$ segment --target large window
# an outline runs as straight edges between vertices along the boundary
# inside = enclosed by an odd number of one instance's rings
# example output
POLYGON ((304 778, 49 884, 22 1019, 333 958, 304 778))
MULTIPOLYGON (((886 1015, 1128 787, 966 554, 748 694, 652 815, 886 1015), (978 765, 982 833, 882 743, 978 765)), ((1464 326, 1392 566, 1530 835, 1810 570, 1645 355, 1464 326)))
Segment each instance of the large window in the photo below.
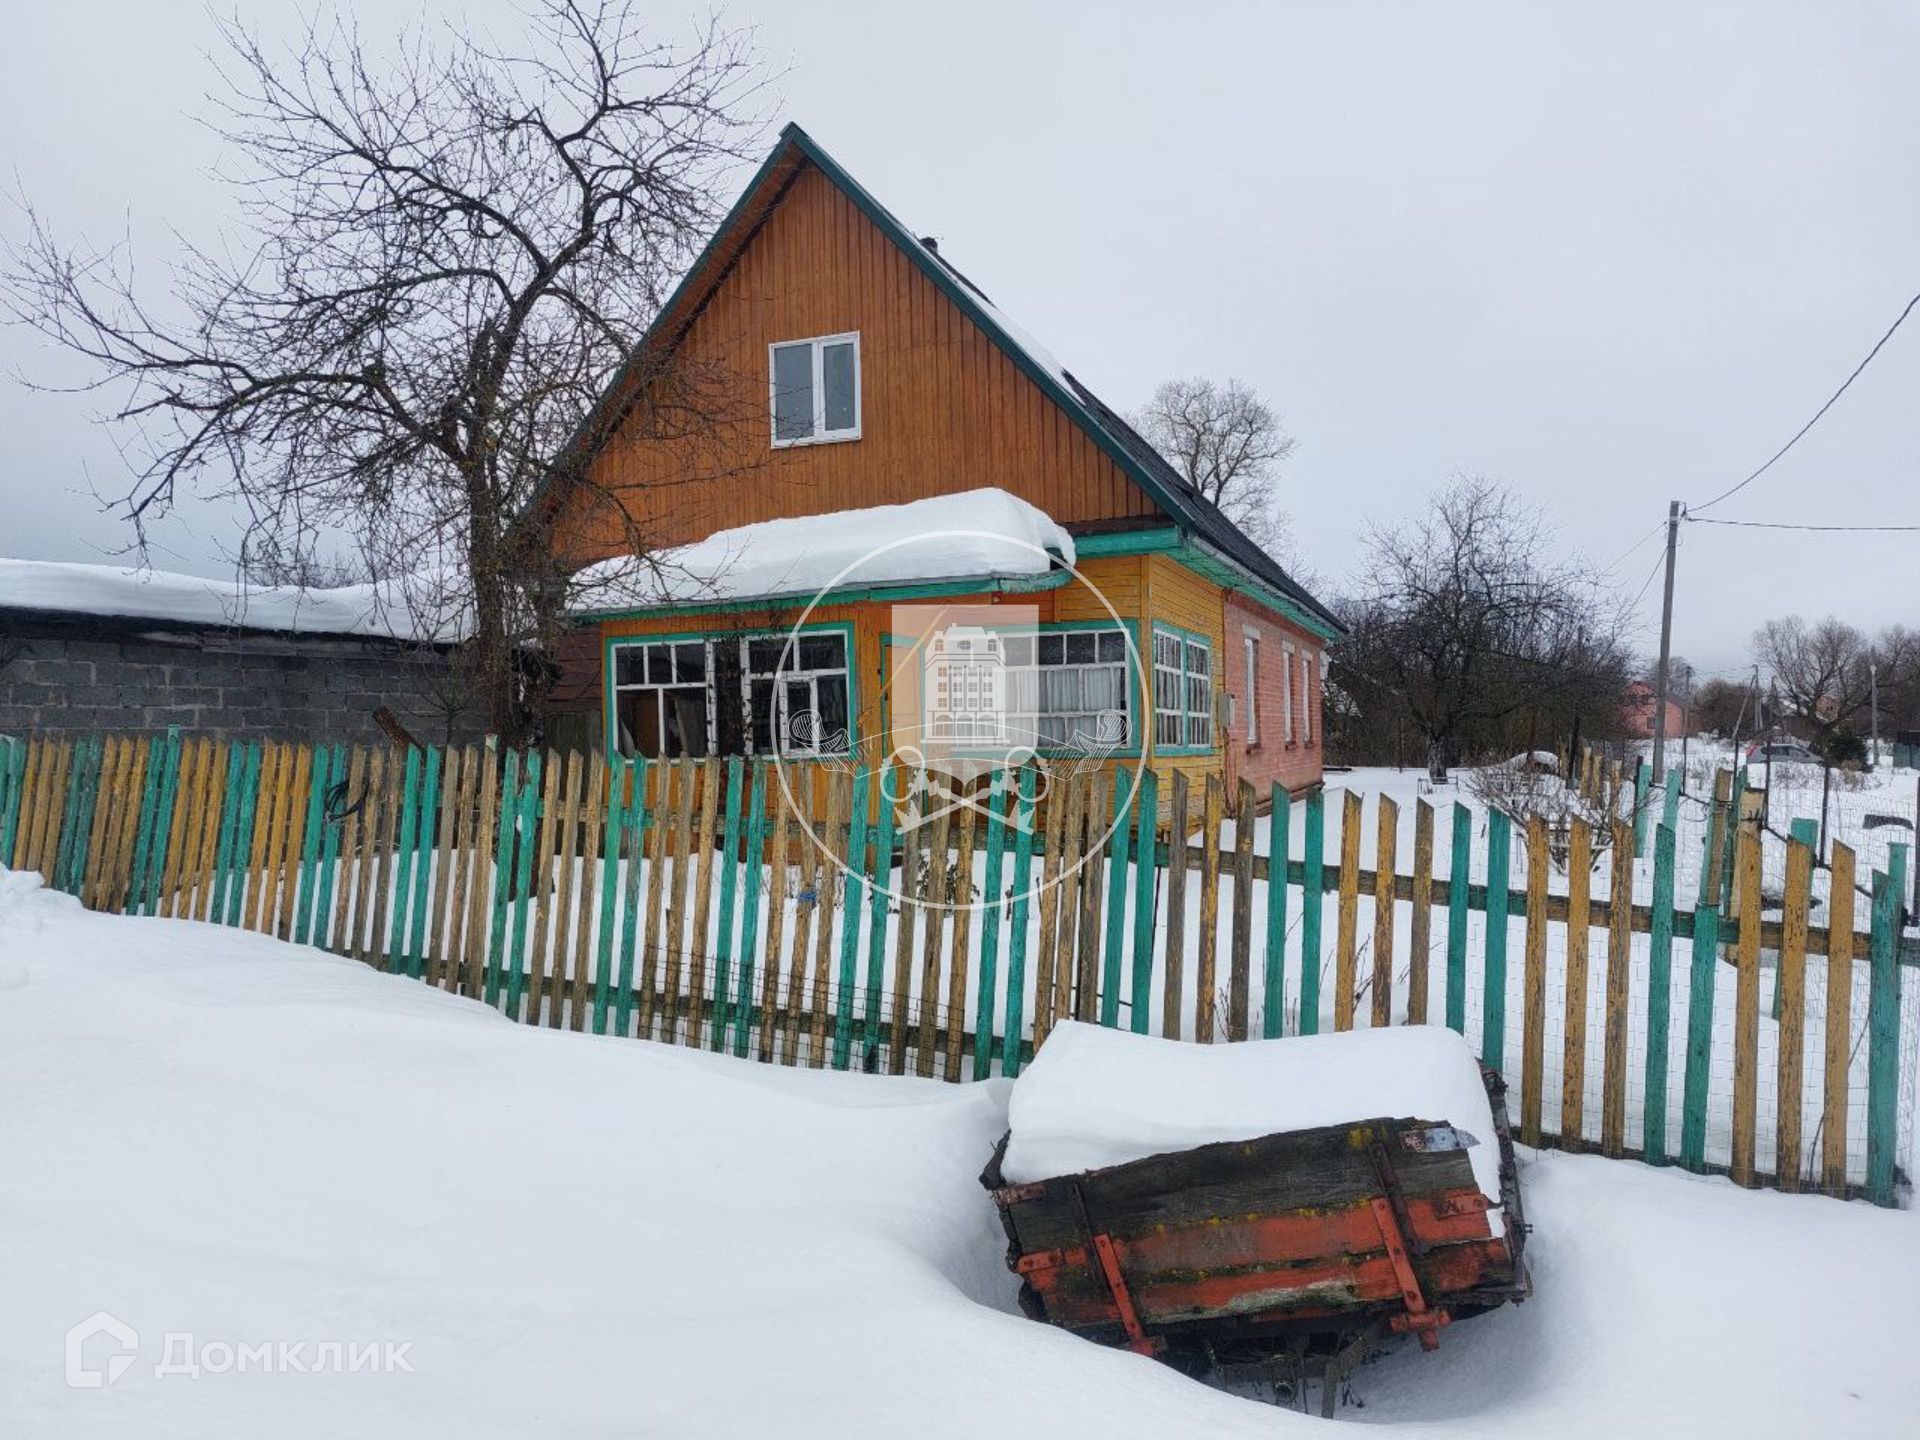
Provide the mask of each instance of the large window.
POLYGON ((853 333, 770 345, 770 382, 772 442, 777 447, 859 438, 861 418, 858 333, 853 333))
POLYGON ((616 748, 623 754, 647 758, 744 754, 803 756, 846 753, 850 747, 851 707, 846 635, 837 631, 768 636, 735 636, 616 644, 613 653, 613 692, 616 748))
POLYGON ((1212 746, 1214 737, 1212 652, 1208 639, 1156 627, 1153 642, 1153 670, 1155 705, 1155 739, 1158 746, 1206 748, 1212 746))
POLYGON ((1035 750, 1125 747, 1133 742, 1126 635, 1112 628, 1042 632, 1034 635, 1012 634, 1004 639, 1009 683, 1008 712, 1032 727, 1035 750))

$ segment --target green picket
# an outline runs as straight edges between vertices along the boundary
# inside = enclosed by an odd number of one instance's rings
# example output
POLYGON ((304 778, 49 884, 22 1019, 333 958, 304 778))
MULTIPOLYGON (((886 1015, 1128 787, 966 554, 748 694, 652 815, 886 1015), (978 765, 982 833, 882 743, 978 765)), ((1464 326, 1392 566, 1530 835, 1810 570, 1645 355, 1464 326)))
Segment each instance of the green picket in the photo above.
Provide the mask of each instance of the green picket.
MULTIPOLYGON (((715 957, 710 1048, 722 1053, 727 1047, 727 1029, 731 1012, 731 989, 734 929, 740 868, 743 863, 740 846, 746 773, 742 757, 730 757, 727 767, 727 798, 723 831, 717 943, 715 957)), ((862 825, 856 806, 856 833, 862 825)), ((850 865, 851 873, 857 873, 857 866, 850 865)))
POLYGON ((543 757, 539 751, 529 751, 526 758, 519 810, 519 843, 511 902, 513 906, 506 991, 506 1014, 516 1020, 521 1019, 521 1004, 525 990, 528 934, 534 895, 533 859, 542 807, 540 785, 543 757))
MULTIPOLYGON (((743 1058, 747 1053, 753 1026, 754 1004, 753 982, 759 933, 759 905, 763 883, 763 850, 766 840, 766 763, 757 759, 753 763, 744 869, 743 916, 739 955, 737 997, 733 1013, 734 1029, 734 1054, 743 1058)), ((662 824, 666 818, 664 814, 656 818, 662 824)))
POLYGON ((337 787, 345 802, 351 805, 353 797, 347 792, 348 772, 346 746, 340 742, 333 746, 326 770, 329 782, 317 808, 321 833, 321 843, 318 858, 318 883, 311 943, 321 948, 328 948, 332 939, 331 929, 334 891, 342 836, 342 821, 330 815, 332 792, 337 787))
POLYGON ((1496 809, 1488 812, 1488 861, 1481 1062, 1498 1069, 1504 1069, 1504 1057, 1510 869, 1511 821, 1505 812, 1496 809))
POLYGON ((429 895, 436 838, 435 822, 438 813, 444 751, 437 747, 429 747, 426 752, 415 847, 417 856, 413 879, 412 921, 407 953, 410 964, 408 972, 415 978, 424 978, 426 970, 426 934, 430 908, 429 895))
POLYGON ((1465 804, 1456 801, 1453 807, 1446 960, 1445 1024, 1464 1037, 1467 975, 1472 829, 1472 816, 1465 804))
POLYGON ((224 923, 230 926, 240 925, 249 877, 248 871, 264 754, 261 741, 248 742, 241 778, 241 792, 237 808, 234 841, 229 858, 235 877, 227 895, 228 908, 224 923))
POLYGON ((990 773, 987 807, 980 952, 977 958, 976 993, 976 1018, 973 1051, 973 1079, 981 1080, 989 1077, 995 1044, 995 1014, 998 988, 999 946, 1005 900, 1002 889, 1005 859, 1006 770, 996 769, 990 773))
POLYGON ((148 852, 146 873, 141 879, 139 913, 150 914, 157 912, 171 840, 172 820, 178 797, 178 783, 184 744, 180 726, 170 726, 161 749, 162 761, 161 781, 157 801, 152 839, 148 852))
POLYGON ((206 919, 219 924, 225 916, 231 873, 233 850, 237 832, 240 797, 246 762, 246 746, 236 743, 228 746, 226 780, 216 841, 216 850, 210 900, 206 919))
POLYGON ((1677 767, 1668 770, 1665 780, 1665 796, 1661 823, 1671 830, 1678 830, 1678 810, 1681 794, 1683 774, 1677 767))
POLYGON ((863 1056, 881 1042, 881 1000, 885 964, 893 853, 897 821, 893 802, 888 795, 884 767, 877 773, 878 821, 869 858, 869 948, 863 980, 862 1013, 858 1042, 863 1056))
MULTIPOLYGON (((871 773, 864 765, 856 771, 852 784, 847 849, 844 864, 846 878, 841 918, 840 951, 831 1064, 836 1071, 849 1068, 860 933, 860 913, 856 906, 857 887, 865 877, 871 773)), ((986 1016, 986 1035, 990 1045, 991 1021, 990 1012, 986 1016)), ((991 898, 992 864, 990 860, 987 897, 991 898)), ((991 967, 991 954, 982 957, 984 967, 991 967)), ((975 1055, 977 1069, 981 1054, 977 1038, 975 1055)), ((990 816, 988 829, 991 836, 993 821, 990 816)))
MULTIPOLYGON (((1136 884, 1131 986, 1131 1028, 1135 1033, 1146 1034, 1150 1030, 1152 982, 1154 971, 1153 946, 1155 936, 1158 869, 1155 840, 1158 814, 1158 780, 1155 771, 1143 768, 1140 781, 1139 814, 1135 844, 1136 884)), ((1010 1038, 1017 1043, 1019 1036, 1010 1030, 1010 1038)))
POLYGON ((1671 970, 1674 924, 1676 839, 1673 829, 1663 824, 1656 828, 1654 848, 1655 867, 1652 897, 1643 1116, 1644 1153, 1648 1164, 1666 1165, 1666 1131, 1669 1093, 1671 970))
POLYGON ((1320 1012, 1322 903, 1325 880, 1325 797, 1323 789, 1317 788, 1307 796, 1303 836, 1302 957, 1298 1035, 1318 1034, 1320 1012))
POLYGON ((1870 963, 1868 1020, 1867 1173, 1866 1198, 1878 1206, 1896 1205, 1895 1164, 1898 1141, 1899 1054, 1900 1044, 1900 976, 1896 950, 1905 893, 1906 864, 1905 845, 1892 845, 1888 868, 1873 875, 1872 926, 1869 951, 1870 963))
POLYGON ((1266 889, 1266 941, 1265 945, 1262 1036, 1275 1039, 1284 1033, 1286 912, 1289 881, 1290 822, 1290 793, 1277 781, 1272 784, 1269 821, 1270 835, 1266 889))
POLYGON ((1127 876, 1135 795, 1123 793, 1122 785, 1116 784, 1113 797, 1112 827, 1108 843, 1109 874, 1107 882, 1104 950, 1098 1023, 1109 1028, 1118 1028, 1126 909, 1128 897, 1127 876))
POLYGON ((1002 1064, 1002 1074, 1012 1078, 1020 1073, 1024 1059, 1025 983, 1037 781, 1037 768, 1026 764, 1017 774, 1017 797, 1012 819, 1015 836, 1009 928, 1005 1037, 1002 1064))
MULTIPOLYGON (((92 808, 89 802, 104 755, 103 741, 96 738, 76 742, 63 803, 61 827, 52 874, 52 889, 76 894, 81 887, 75 873, 83 875, 92 808)), ((147 812, 143 804, 143 820, 147 812)))
POLYGON ((411 962, 406 948, 413 889, 412 878, 417 860, 423 752, 416 746, 409 746, 406 753, 402 786, 402 808, 394 845, 392 904, 388 941, 389 969, 398 974, 412 974, 411 962))
POLYGON ((323 843, 323 821, 325 796, 329 786, 329 753, 324 745, 315 745, 312 753, 309 788, 303 832, 294 910, 293 939, 298 945, 310 943, 319 858, 323 843))
POLYGON ((642 879, 645 868, 645 835, 648 813, 645 798, 647 771, 644 761, 629 761, 632 800, 627 812, 627 860, 622 898, 623 912, 618 979, 615 1001, 615 1032, 624 1038, 629 1036, 636 999, 634 970, 636 955, 642 879))
POLYGON ((1645 852, 1647 821, 1647 798, 1649 782, 1650 764, 1647 759, 1641 757, 1636 766, 1633 782, 1633 842, 1635 859, 1640 858, 1645 852))
POLYGON ((1683 1094, 1681 1164, 1697 1173, 1705 1170, 1705 1143, 1715 978, 1720 925, 1719 907, 1708 905, 1694 910, 1688 1019, 1688 1039, 1683 1094))
MULTIPOLYGON (((626 781, 632 767, 630 762, 624 767, 616 763, 609 774, 601 864, 592 1027, 594 1035, 604 1035, 607 1030, 612 983, 613 946, 617 896, 625 838, 626 781)), ((732 866, 723 863, 723 883, 732 866)), ((716 995, 723 992, 716 986, 716 995)))
POLYGON ((511 872, 519 829, 521 751, 508 750, 500 798, 484 988, 485 1004, 498 1006, 503 987, 506 940, 507 909, 512 888, 511 872))
POLYGON ((0 744, 0 775, 0 866, 10 865, 15 852, 20 816, 24 808, 24 785, 29 743, 26 739, 7 739, 0 744))

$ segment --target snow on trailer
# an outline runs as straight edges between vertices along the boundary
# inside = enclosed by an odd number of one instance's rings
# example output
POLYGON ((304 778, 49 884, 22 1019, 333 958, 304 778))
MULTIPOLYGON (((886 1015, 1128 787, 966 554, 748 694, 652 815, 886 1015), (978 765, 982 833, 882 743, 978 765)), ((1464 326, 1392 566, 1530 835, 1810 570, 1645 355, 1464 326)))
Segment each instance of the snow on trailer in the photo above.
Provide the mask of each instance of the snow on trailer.
POLYGON ((1013 1089, 1008 1131, 981 1178, 999 1208, 1025 1313, 1092 1339, 1160 1356, 1181 1369, 1234 1382, 1266 1382, 1304 1404, 1306 1380, 1320 1380, 1322 1414, 1332 1414, 1341 1381, 1385 1333, 1411 1333, 1432 1350, 1442 1326, 1528 1296, 1524 1224, 1502 1082, 1451 1030, 1418 1026, 1203 1047, 1071 1022, 1058 1027, 1013 1089))

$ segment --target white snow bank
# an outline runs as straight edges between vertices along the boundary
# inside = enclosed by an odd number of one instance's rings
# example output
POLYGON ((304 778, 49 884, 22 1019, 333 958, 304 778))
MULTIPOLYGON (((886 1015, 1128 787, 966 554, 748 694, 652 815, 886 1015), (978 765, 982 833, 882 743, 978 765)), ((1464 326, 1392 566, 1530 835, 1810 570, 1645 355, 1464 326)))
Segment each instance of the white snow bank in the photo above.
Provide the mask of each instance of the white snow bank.
POLYGON ((169 572, 79 563, 0 559, 0 607, 220 626, 247 630, 392 638, 418 642, 451 643, 464 639, 472 627, 461 587, 432 574, 326 589, 259 586, 169 572))
POLYGON ((1045 574, 1051 567, 1049 552, 1073 563, 1073 539, 1044 512, 1003 490, 985 488, 901 504, 781 519, 718 532, 704 540, 642 557, 620 556, 585 567, 574 576, 568 606, 576 614, 704 600, 719 602, 775 596, 809 595, 829 586, 860 586, 984 577, 1024 577, 1045 574))
MULTIPOLYGON (((7 1440, 155 1437, 649 1436, 973 1440, 1003 1398, 1034 1436, 1286 1440, 1334 1434, 1322 1422, 1198 1384, 1153 1360, 1086 1342, 1015 1314, 1002 1233, 976 1175, 1005 1123, 1008 1087, 785 1069, 663 1046, 517 1026, 472 1003, 308 949, 192 922, 102 916, 0 871, 0 1277, 0 1411, 7 1440), (75 1388, 65 1378, 65 1332, 103 1310, 138 1333, 130 1356, 104 1333, 82 1346, 81 1362, 102 1379, 115 1356, 132 1360, 111 1384, 75 1388), (156 1377, 172 1332, 223 1366, 156 1377), (348 1368, 358 1347, 406 1344, 409 1370, 348 1368), (271 1363, 236 1364, 240 1347, 270 1347, 271 1363)), ((1354 1374, 1345 1422, 1382 1424, 1404 1440, 1614 1440, 1620 1437, 1907 1440, 1920 1406, 1908 1315, 1920 1281, 1920 1215, 1766 1192, 1594 1156, 1523 1156, 1535 1296, 1526 1304, 1451 1326, 1433 1355, 1404 1340, 1354 1374)))
POLYGON ((1010 1110, 1011 1139, 1002 1166, 1007 1181, 1018 1184, 1094 1169, 1214 1142, 1252 1139, 1274 1133, 1379 1118, 1411 1118, 1452 1124, 1479 1142, 1467 1151, 1480 1189, 1493 1201, 1500 1201, 1499 1156, 1489 1104, 1476 1060, 1463 1038, 1442 1026, 1407 1026, 1219 1045, 1199 1045, 1070 1021, 1054 1029, 1014 1087, 1010 1110))

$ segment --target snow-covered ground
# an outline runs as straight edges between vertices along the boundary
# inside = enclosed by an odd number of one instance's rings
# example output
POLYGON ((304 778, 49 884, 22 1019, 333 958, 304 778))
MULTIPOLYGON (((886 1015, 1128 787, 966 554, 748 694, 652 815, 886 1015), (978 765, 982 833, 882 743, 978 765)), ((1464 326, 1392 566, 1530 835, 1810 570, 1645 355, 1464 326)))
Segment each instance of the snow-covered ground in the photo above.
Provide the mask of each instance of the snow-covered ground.
MULTIPOLYGON (((92 915, 26 877, 0 874, 0 1410, 7 1437, 401 1435, 975 1436, 986 1430, 1123 1437, 1304 1434, 1320 1423, 1198 1385, 1149 1360, 1100 1348, 1019 1317, 992 1206, 975 1179, 1005 1121, 1009 1082, 963 1085, 773 1068, 672 1047, 514 1026, 477 1004, 322 953, 204 924, 92 915), (68 1385, 65 1333, 101 1310, 138 1332, 129 1347, 97 1334, 76 1359, 96 1380, 131 1349, 114 1384, 68 1385), (200 1375, 154 1372, 182 1353, 190 1331, 200 1375)), ((1909 1436, 1920 1403, 1905 1318, 1920 1280, 1920 1222, 1910 1213, 1770 1193, 1594 1157, 1526 1156, 1534 1300, 1449 1331, 1434 1356, 1403 1347, 1359 1371, 1346 1421, 1389 1423, 1408 1437, 1909 1436)))

